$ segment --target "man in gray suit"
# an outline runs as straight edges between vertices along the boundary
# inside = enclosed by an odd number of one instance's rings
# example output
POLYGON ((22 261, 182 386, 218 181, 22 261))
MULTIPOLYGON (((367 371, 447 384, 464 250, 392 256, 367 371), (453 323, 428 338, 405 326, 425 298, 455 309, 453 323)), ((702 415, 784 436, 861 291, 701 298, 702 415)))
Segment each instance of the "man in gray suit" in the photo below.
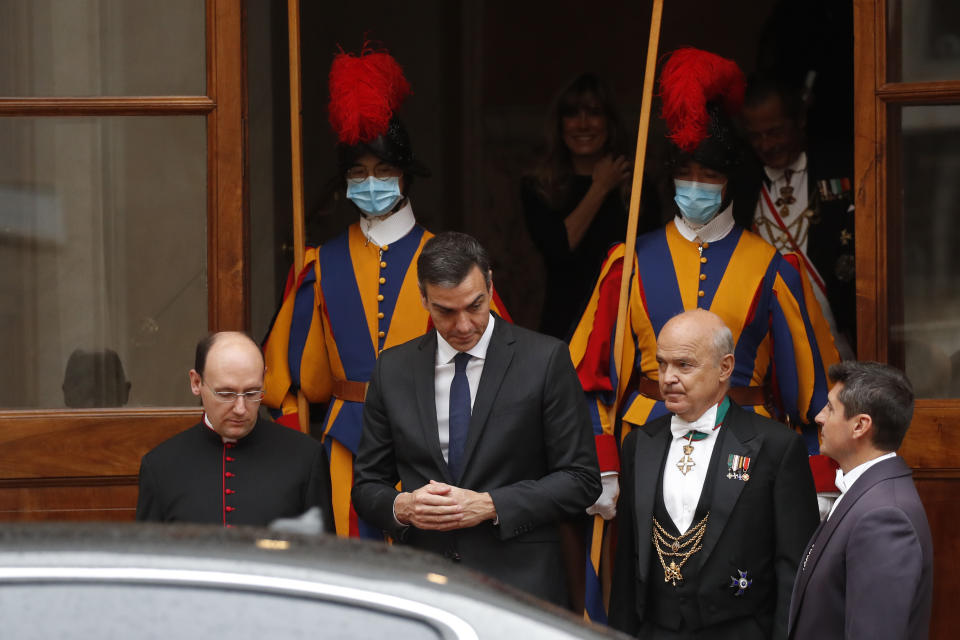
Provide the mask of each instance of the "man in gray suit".
POLYGON ((476 240, 462 233, 443 233, 426 242, 417 263, 421 299, 435 327, 424 336, 383 352, 376 362, 364 405, 363 432, 355 461, 354 505, 359 516, 389 533, 396 541, 437 553, 558 604, 567 604, 558 523, 579 515, 599 497, 601 486, 590 416, 565 343, 512 325, 490 313, 491 274, 488 256, 476 240))
POLYGON ((792 594, 788 637, 799 639, 866 638, 927 639, 932 605, 932 540, 926 516, 907 465, 895 454, 909 426, 913 410, 913 393, 910 383, 900 371, 880 363, 845 361, 831 367, 829 374, 835 384, 828 396, 828 404, 815 419, 822 429, 822 452, 840 464, 836 483, 842 493, 827 518, 814 534, 804 554, 792 594))

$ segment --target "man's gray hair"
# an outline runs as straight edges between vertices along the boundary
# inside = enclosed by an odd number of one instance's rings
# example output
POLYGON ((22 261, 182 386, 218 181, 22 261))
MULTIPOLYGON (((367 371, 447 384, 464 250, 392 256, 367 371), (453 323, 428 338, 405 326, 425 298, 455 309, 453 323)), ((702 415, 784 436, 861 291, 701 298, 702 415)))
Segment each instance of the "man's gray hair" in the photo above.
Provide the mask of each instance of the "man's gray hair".
POLYGON ((735 344, 731 330, 725 324, 722 327, 716 330, 713 336, 713 345, 717 364, 728 354, 734 355, 735 344))

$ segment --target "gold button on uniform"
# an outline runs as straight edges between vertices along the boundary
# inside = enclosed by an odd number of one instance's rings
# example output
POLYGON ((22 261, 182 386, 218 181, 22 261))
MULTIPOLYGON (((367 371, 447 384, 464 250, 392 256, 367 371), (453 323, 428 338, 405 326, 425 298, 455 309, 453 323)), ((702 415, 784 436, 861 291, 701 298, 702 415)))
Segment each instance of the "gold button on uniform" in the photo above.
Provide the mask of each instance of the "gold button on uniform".
POLYGON ((380 263, 380 268, 382 269, 387 267, 387 263, 382 261, 380 263))
POLYGON ((379 279, 379 283, 382 284, 383 284, 387 281, 386 280, 384 277, 380 277, 379 279))
POLYGON ((384 300, 384 296, 382 294, 378 294, 377 299, 378 301, 382 301, 384 300))
POLYGON ((706 274, 701 273, 698 278, 702 281, 706 280, 707 277, 706 274))
POLYGON ((701 257, 700 260, 701 263, 703 264, 707 263, 707 258, 705 257, 701 257))
POLYGON ((705 292, 703 290, 699 290, 701 291, 698 291, 698 297, 703 297, 705 296, 705 292))
POLYGON ((383 245, 382 247, 381 245, 381 250, 384 251, 388 251, 389 248, 388 245, 383 245))
POLYGON ((382 338, 385 337, 385 332, 381 331, 379 332, 378 333, 378 337, 382 338))
POLYGON ((379 319, 383 319, 384 317, 384 313, 382 312, 378 312, 377 316, 379 319))
POLYGON ((709 244, 708 242, 704 242, 703 244, 702 242, 702 248, 705 249, 709 248, 709 244))

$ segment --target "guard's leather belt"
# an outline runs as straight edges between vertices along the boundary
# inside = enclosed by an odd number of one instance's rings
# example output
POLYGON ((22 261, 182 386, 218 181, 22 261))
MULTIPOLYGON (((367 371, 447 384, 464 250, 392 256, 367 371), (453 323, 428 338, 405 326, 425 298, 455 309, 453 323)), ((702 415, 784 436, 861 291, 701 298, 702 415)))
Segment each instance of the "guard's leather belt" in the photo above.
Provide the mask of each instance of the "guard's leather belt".
MULTIPOLYGON (((746 387, 731 387, 727 392, 730 398, 739 406, 768 406, 768 399, 764 387, 758 386, 748 386, 746 387)), ((658 382, 645 377, 640 377, 638 384, 638 390, 640 394, 648 398, 659 401, 663 400, 659 390, 658 382)))
POLYGON ((344 380, 334 379, 332 394, 341 400, 353 402, 364 402, 367 389, 368 383, 348 380, 344 380))

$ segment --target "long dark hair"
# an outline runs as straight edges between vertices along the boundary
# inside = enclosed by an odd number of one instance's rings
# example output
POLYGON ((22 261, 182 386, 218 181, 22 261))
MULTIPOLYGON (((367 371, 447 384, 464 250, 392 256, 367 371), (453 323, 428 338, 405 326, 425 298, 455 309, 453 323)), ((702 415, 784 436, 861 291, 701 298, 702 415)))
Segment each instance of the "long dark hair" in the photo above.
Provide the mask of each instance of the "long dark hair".
POLYGON ((606 117, 607 129, 607 139, 603 150, 603 154, 624 155, 628 148, 625 133, 610 89, 595 73, 585 72, 578 76, 562 89, 551 104, 546 123, 546 149, 543 157, 533 174, 539 193, 550 206, 561 206, 567 197, 573 172, 573 166, 570 152, 563 140, 562 121, 564 116, 576 112, 586 105, 588 99, 595 98, 606 117))

